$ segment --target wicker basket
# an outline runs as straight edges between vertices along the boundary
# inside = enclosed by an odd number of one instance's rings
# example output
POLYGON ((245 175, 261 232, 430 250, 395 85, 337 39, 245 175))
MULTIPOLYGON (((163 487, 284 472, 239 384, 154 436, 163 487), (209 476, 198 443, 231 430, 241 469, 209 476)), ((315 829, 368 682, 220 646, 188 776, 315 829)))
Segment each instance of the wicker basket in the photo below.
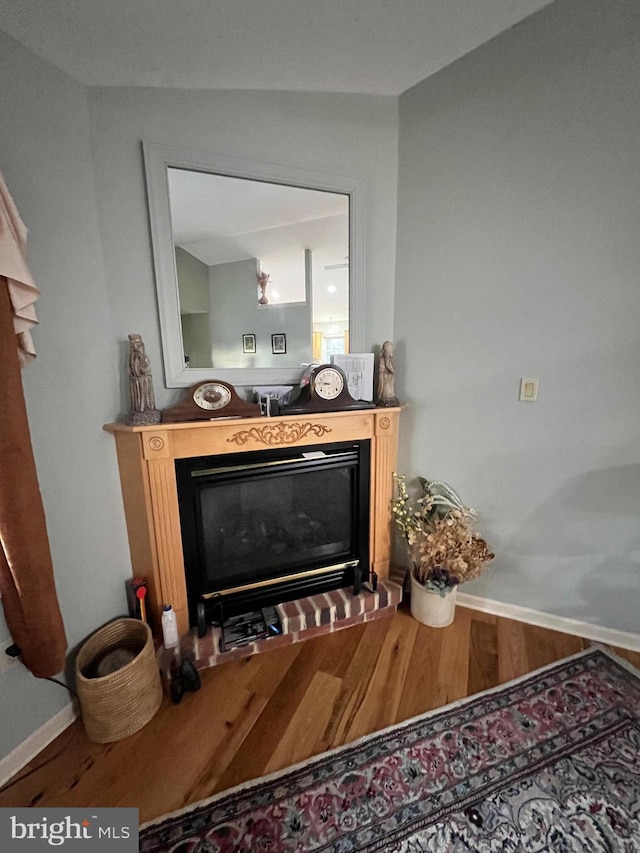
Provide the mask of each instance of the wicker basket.
POLYGON ((105 743, 122 739, 136 732, 152 719, 158 710, 162 700, 162 689, 151 631, 147 624, 137 619, 123 618, 114 621, 100 628, 83 644, 76 658, 75 669, 77 690, 84 727, 89 738, 94 742, 105 743), (91 672, 101 658, 108 653, 122 647, 137 654, 132 661, 116 671, 101 677, 90 677, 91 672))

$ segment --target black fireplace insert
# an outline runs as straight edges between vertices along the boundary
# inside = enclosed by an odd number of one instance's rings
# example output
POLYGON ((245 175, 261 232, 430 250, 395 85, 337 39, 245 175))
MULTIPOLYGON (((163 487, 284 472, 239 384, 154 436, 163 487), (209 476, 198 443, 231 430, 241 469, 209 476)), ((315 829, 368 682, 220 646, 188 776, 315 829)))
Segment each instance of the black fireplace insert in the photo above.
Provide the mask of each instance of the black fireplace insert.
POLYGON ((175 461, 183 547, 191 625, 222 620, 231 615, 354 584, 369 574, 369 512, 370 442, 366 440, 291 448, 278 448, 180 460, 175 461))

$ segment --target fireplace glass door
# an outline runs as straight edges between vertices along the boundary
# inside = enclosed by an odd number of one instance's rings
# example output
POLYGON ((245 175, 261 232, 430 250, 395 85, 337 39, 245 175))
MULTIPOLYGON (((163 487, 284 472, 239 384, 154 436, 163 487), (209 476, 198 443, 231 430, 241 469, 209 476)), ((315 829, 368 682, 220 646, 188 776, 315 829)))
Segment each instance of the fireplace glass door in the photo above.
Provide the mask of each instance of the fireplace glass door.
POLYGON ((227 612, 269 604, 353 583, 354 568, 368 573, 369 503, 369 442, 363 441, 298 448, 278 449, 176 461, 176 465, 185 565, 191 612, 199 601, 224 597, 227 612))

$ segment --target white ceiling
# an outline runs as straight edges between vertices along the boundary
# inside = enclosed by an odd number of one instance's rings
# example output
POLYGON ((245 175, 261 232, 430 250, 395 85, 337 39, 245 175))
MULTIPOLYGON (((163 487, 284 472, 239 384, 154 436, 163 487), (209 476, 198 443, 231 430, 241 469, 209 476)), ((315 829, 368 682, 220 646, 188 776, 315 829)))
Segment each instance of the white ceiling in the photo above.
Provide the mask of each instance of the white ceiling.
POLYGON ((396 96, 552 1, 548 0, 0 0, 0 28, 48 61, 87 85, 353 92, 396 96))
MULTIPOLYGON (((187 249, 198 243, 213 239, 229 245, 241 245, 244 238, 289 227, 293 228, 305 222, 313 223, 340 215, 347 221, 349 209, 349 197, 342 194, 203 172, 171 167, 167 171, 173 236, 176 244, 187 249)), ((203 262, 209 265, 239 259, 234 257, 202 256, 190 249, 203 262)), ((241 248, 239 257, 252 257, 256 254, 246 254, 241 248)), ((348 246, 348 227, 343 242, 348 246)))

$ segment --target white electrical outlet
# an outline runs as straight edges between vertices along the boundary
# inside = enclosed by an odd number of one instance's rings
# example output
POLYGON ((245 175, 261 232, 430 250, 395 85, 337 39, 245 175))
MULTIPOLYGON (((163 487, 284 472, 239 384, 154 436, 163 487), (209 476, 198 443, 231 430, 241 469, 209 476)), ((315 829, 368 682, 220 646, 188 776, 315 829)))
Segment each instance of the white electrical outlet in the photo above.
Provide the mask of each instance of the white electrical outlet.
POLYGON ((538 378, 521 378, 519 400, 525 402, 534 402, 537 400, 538 386, 538 378))
POLYGON ((9 639, 0 645, 0 674, 1 674, 16 666, 18 662, 18 657, 12 657, 6 653, 6 650, 14 644, 13 640, 9 639))

